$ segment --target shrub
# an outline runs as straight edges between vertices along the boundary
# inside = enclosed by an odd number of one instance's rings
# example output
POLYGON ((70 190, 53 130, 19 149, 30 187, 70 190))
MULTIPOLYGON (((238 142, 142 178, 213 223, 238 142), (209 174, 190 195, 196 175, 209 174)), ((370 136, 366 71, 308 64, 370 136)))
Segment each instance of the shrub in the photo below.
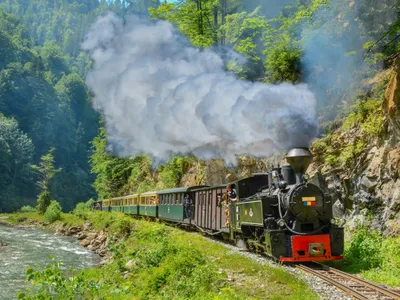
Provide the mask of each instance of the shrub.
POLYGON ((351 241, 346 248, 344 256, 345 256, 346 260, 352 264, 354 269, 359 270, 367 270, 373 268, 379 267, 382 263, 382 257, 381 253, 382 245, 382 236, 375 231, 368 228, 359 226, 352 237, 351 241))
POLYGON ((52 200, 45 213, 44 216, 47 221, 51 223, 61 219, 61 214, 62 208, 60 204, 57 201, 53 200, 52 200))
POLYGON ((87 201, 88 202, 83 203, 83 202, 77 204, 74 210, 73 209, 73 214, 81 218, 85 218, 87 215, 87 213, 91 211, 95 201, 92 198, 87 201))
POLYGON ((27 213, 32 212, 36 212, 37 210, 37 209, 28 205, 24 206, 22 206, 20 210, 20 212, 27 213))
POLYGON ((38 204, 37 208, 39 212, 39 214, 44 214, 46 210, 50 204, 51 200, 50 194, 48 191, 44 191, 39 195, 38 200, 37 199, 38 204))

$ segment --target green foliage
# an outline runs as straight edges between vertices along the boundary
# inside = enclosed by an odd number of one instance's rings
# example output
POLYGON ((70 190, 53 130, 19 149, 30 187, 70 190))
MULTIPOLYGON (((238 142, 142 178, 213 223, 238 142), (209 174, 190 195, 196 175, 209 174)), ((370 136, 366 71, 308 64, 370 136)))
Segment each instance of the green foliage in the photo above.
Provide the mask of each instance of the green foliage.
POLYGON ((55 169, 54 164, 54 158, 53 153, 55 149, 56 148, 51 148, 46 155, 41 156, 41 161, 38 166, 32 166, 39 174, 39 179, 37 183, 40 188, 44 191, 48 191, 50 183, 52 179, 55 175, 61 171, 61 169, 55 169))
POLYGON ((346 260, 352 261, 352 263, 357 265, 357 268, 361 270, 365 270, 378 267, 381 263, 382 236, 377 233, 369 228, 359 226, 355 230, 355 232, 352 236, 350 243, 346 245, 344 256, 346 257, 346 260))
POLYGON ((347 230, 345 234, 346 238, 345 246, 344 261, 335 263, 335 265, 347 272, 358 274, 370 281, 385 284, 392 286, 398 286, 400 282, 400 237, 385 237, 368 227, 358 225, 354 230, 347 230))
POLYGON ((82 202, 77 204, 73 211, 73 214, 81 218, 85 218, 88 212, 92 211, 93 206, 95 201, 93 199, 89 199, 87 202, 83 203, 82 202))
POLYGON ((289 36, 283 35, 281 38, 275 41, 271 48, 269 48, 264 52, 267 56, 266 60, 265 65, 267 71, 266 77, 268 82, 295 82, 299 81, 300 77, 300 60, 302 56, 301 50, 299 46, 294 45, 291 41, 289 36))
POLYGON ((18 299, 32 300, 37 299, 54 299, 54 295, 61 295, 62 299, 79 299, 88 292, 97 290, 97 285, 93 282, 85 279, 84 274, 80 273, 67 277, 65 277, 62 269, 63 263, 54 261, 54 258, 50 258, 55 262, 50 264, 42 270, 38 266, 34 268, 29 267, 26 271, 26 275, 27 281, 32 282, 33 288, 25 292, 20 292, 17 296, 18 299))
POLYGON ((90 147, 89 143, 97 133, 98 125, 98 117, 91 107, 90 98, 81 77, 86 74, 91 60, 83 52, 75 61, 63 48, 62 43, 63 26, 76 34, 76 40, 72 43, 78 54, 81 37, 85 34, 84 30, 105 5, 87 1, 80 1, 91 11, 85 10, 89 15, 82 14, 76 15, 76 3, 71 4, 67 1, 61 0, 46 2, 36 1, 0 1, 0 42, 2 46, 0 50, 0 111, 5 117, 13 116, 16 125, 9 126, 9 122, 0 122, 2 126, 20 127, 19 138, 13 128, 13 138, 20 149, 17 153, 8 151, 11 155, 4 156, 7 170, 0 169, 3 178, 0 182, 2 193, 0 200, 0 210, 12 211, 24 204, 22 198, 31 203, 40 191, 32 184, 37 178, 31 171, 30 165, 38 163, 40 157, 53 147, 57 148, 55 155, 56 169, 62 167, 61 175, 54 178, 50 191, 63 205, 66 209, 72 209, 76 203, 94 196, 94 191, 91 185, 93 178, 90 174, 88 159, 90 147), (22 155, 11 164, 9 158, 18 153, 22 155), (79 22, 86 18, 85 25, 79 22), (6 11, 20 15, 7 14, 6 11), (79 71, 79 75, 71 70, 79 71), (27 147, 29 139, 31 146, 27 147), (53 7, 56 2, 57 10, 53 7), (2 187, 3 182, 7 187, 2 187))
MULTIPOLYGON (((284 294, 286 299, 314 298, 315 294, 304 287, 304 283, 296 278, 288 275, 283 269, 260 264, 239 254, 232 254, 230 250, 220 245, 211 242, 199 235, 191 234, 160 224, 133 219, 120 213, 107 213, 95 211, 88 213, 87 217, 96 229, 103 229, 105 224, 112 224, 119 220, 124 220, 117 226, 108 226, 109 242, 109 249, 112 255, 112 260, 104 266, 78 272, 70 270, 65 274, 62 270, 62 264, 54 262, 44 269, 32 268, 27 269, 27 280, 33 283, 32 289, 19 294, 20 299, 44 299, 62 297, 68 299, 250 299, 280 298, 283 289, 290 291, 284 294), (254 282, 272 282, 267 286, 254 285, 254 282), (236 280, 240 280, 240 284, 236 284, 236 280), (233 281, 228 277, 234 277, 233 281)), ((71 219, 64 214, 63 219, 71 219)))
POLYGON ((20 212, 25 213, 37 212, 37 209, 28 205, 24 206, 23 205, 20 209, 20 212))
POLYGON ((107 140, 105 129, 101 128, 100 133, 94 140, 92 144, 93 153, 90 161, 92 168, 92 172, 97 174, 94 186, 100 197, 104 199, 109 197, 135 193, 139 193, 159 189, 173 188, 179 186, 181 180, 184 175, 197 160, 193 157, 174 157, 168 162, 162 165, 156 170, 152 170, 152 161, 147 155, 140 155, 130 158, 118 158, 107 152, 107 140))
POLYGON ((187 36, 194 46, 204 48, 212 45, 217 42, 217 33, 215 30, 214 26, 211 22, 211 16, 217 5, 216 0, 201 0, 199 1, 179 1, 175 3, 162 3, 158 8, 149 8, 150 17, 154 19, 163 19, 175 24, 184 35, 187 36))
POLYGON ((61 213, 62 209, 61 205, 57 202, 58 201, 52 200, 50 204, 47 208, 44 214, 45 219, 50 223, 52 223, 56 221, 61 219, 61 213))
POLYGON ((38 201, 37 199, 38 204, 37 208, 39 212, 39 214, 44 214, 49 206, 51 202, 51 198, 50 193, 46 190, 45 189, 38 197, 38 201))
POLYGON ((182 177, 185 173, 190 167, 195 160, 195 158, 191 157, 174 157, 167 163, 159 167, 159 181, 156 188, 164 189, 177 187, 179 184, 182 177))
POLYGON ((0 195, 0 212, 2 209, 9 211, 20 206, 20 199, 28 194, 26 190, 30 188, 33 188, 30 179, 32 175, 32 170, 31 165, 34 153, 34 146, 29 136, 19 129, 18 122, 14 119, 5 118, 0 112, 0 155, 1 159, 0 164, 0 190, 2 191, 0 195))

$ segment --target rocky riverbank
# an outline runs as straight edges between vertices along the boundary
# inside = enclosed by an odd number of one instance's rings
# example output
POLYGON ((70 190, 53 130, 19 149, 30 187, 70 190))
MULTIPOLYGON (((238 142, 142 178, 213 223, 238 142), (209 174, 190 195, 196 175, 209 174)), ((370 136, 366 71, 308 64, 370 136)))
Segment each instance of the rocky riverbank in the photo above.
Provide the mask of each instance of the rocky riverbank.
POLYGON ((107 234, 107 230, 103 229, 99 231, 93 229, 93 225, 89 222, 85 222, 82 226, 70 226, 66 223, 56 224, 53 229, 57 235, 70 236, 74 237, 80 240, 80 245, 94 252, 102 257, 106 257, 108 252, 108 246, 109 240, 107 234))
MULTIPOLYGON (((0 219, 0 224, 25 228, 41 228, 61 236, 70 236, 79 240, 81 246, 86 248, 103 258, 103 265, 108 256, 108 248, 109 240, 106 229, 95 230, 92 223, 87 221, 80 225, 72 224, 65 222, 58 221, 52 224, 49 224, 42 220, 35 218, 31 218, 23 216, 22 217, 10 218, 6 216, 2 216, 0 219)), ((0 241, 0 247, 5 246, 0 241)))
MULTIPOLYGON (((39 226, 58 234, 80 239, 82 245, 108 260, 101 268, 91 268, 77 273, 66 279, 61 277, 63 272, 57 270, 57 265, 50 267, 42 272, 33 270, 35 277, 40 276, 42 289, 41 296, 54 294, 54 287, 57 286, 57 294, 71 295, 72 298, 95 299, 164 299, 168 298, 191 299, 265 299, 269 298, 302 299, 317 299, 318 295, 307 287, 306 283, 279 266, 263 264, 238 254, 197 234, 190 233, 155 222, 149 222, 135 219, 120 213, 88 212, 82 218, 72 214, 62 214, 62 220, 49 225, 42 222, 41 216, 33 214, 13 214, 8 221, 13 224, 19 224, 23 226, 39 226), (48 271, 58 275, 48 276, 48 271), (18 223, 25 217, 29 219, 18 223)), ((33 290, 29 295, 37 292, 33 290)))
POLYGON ((26 282, 26 270, 30 268, 37 270, 36 266, 43 268, 55 262, 64 262, 60 267, 62 272, 66 271, 70 268, 76 270, 88 269, 99 265, 101 258, 97 255, 90 251, 81 247, 78 240, 72 237, 55 235, 53 231, 45 230, 47 226, 15 225, 5 224, 3 218, 0 227, 0 294, 0 299, 8 300, 16 299, 18 293, 30 288, 30 284, 26 282), (50 257, 54 257, 53 261, 50 257))

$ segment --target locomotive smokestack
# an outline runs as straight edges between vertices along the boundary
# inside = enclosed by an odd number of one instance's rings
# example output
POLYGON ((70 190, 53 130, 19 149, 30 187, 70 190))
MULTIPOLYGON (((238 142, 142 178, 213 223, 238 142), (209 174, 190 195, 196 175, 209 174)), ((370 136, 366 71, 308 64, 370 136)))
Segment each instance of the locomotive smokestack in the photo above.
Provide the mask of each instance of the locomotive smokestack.
POLYGON ((311 152, 306 148, 294 148, 290 150, 289 151, 286 157, 287 162, 288 162, 294 171, 296 175, 296 183, 302 183, 303 181, 303 176, 311 162, 312 162, 313 157, 311 152))

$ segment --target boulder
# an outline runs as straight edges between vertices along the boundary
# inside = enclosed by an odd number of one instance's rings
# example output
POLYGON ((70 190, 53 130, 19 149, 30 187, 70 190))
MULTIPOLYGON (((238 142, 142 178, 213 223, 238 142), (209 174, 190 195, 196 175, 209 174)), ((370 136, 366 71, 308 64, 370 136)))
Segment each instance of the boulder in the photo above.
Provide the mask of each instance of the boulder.
POLYGON ((91 241, 92 240, 85 239, 81 241, 80 244, 80 245, 84 247, 88 247, 90 245, 91 241))
POLYGON ((77 234, 79 232, 83 230, 79 227, 75 226, 70 228, 69 228, 67 232, 66 231, 66 235, 70 236, 73 235, 77 234))
POLYGON ((83 231, 82 231, 80 232, 76 235, 76 236, 78 240, 82 240, 86 238, 87 237, 87 233, 83 231))
POLYGON ((88 239, 90 241, 95 240, 98 235, 98 233, 94 232, 87 232, 86 234, 86 238, 84 239, 88 239))

